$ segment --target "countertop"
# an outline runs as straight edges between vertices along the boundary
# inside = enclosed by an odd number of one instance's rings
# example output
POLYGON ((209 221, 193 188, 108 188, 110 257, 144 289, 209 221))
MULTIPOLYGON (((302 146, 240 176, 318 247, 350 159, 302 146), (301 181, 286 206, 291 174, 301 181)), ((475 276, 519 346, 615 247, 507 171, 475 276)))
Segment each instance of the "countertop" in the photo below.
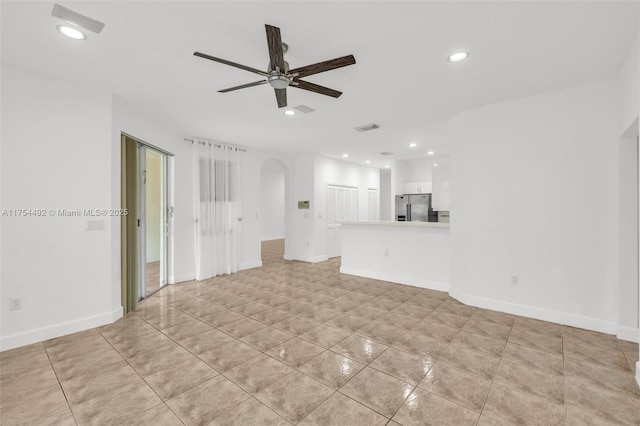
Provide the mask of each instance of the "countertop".
POLYGON ((449 223, 439 222, 409 222, 387 221, 338 221, 338 223, 345 225, 363 225, 386 226, 411 227, 434 228, 449 228, 449 223))

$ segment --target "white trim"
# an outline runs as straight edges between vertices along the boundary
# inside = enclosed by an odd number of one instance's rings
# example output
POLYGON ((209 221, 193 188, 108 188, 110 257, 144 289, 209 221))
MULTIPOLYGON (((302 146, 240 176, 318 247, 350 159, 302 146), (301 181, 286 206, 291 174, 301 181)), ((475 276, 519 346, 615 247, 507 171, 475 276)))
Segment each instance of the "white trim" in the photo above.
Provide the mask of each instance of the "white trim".
POLYGON ((449 294, 454 298, 467 305, 493 310, 535 319, 566 325, 614 335, 618 332, 618 326, 616 322, 603 320, 585 316, 546 309, 533 306, 525 305, 488 298, 476 296, 468 295, 456 290, 452 290, 449 294))
POLYGON ((196 277, 195 273, 191 273, 189 274, 182 275, 180 276, 175 276, 174 278, 174 282, 171 284, 176 284, 189 281, 192 281, 196 279, 196 277))
POLYGON ((397 275, 395 274, 379 273, 363 270, 344 267, 340 267, 340 272, 345 274, 359 276, 386 281, 423 288, 440 291, 449 292, 449 283, 438 281, 420 279, 410 276, 397 275))
POLYGON ((283 259, 286 260, 295 260, 294 256, 293 256, 289 254, 286 253, 283 255, 283 259))
POLYGON ((344 225, 369 226, 384 226, 399 227, 401 228, 405 227, 436 228, 449 229, 451 224, 444 222, 423 222, 413 221, 409 222, 403 221, 404 222, 390 221, 338 221, 339 224, 344 225))
POLYGON ((622 340, 631 341, 629 342, 639 343, 640 329, 631 327, 622 326, 618 326, 617 338, 622 340))
POLYGON ((113 323, 123 316, 123 308, 120 306, 111 311, 96 315, 66 322, 26 331, 0 338, 0 350, 3 351, 27 345, 70 334, 113 323))
POLYGON ((280 240, 285 239, 285 236, 283 235, 281 236, 274 236, 264 237, 260 240, 264 242, 265 241, 280 240))
POLYGON ((639 387, 640 385, 640 362, 639 360, 636 364, 636 380, 638 384, 639 387))
POLYGON ((239 265, 239 271, 249 269, 255 268, 262 267, 262 262, 260 259, 259 261, 247 262, 239 265))
POLYGON ((288 259, 286 254, 285 256, 285 260, 295 260, 307 262, 312 263, 317 263, 322 262, 328 260, 328 256, 326 255, 321 255, 313 257, 301 256, 290 256, 288 259))

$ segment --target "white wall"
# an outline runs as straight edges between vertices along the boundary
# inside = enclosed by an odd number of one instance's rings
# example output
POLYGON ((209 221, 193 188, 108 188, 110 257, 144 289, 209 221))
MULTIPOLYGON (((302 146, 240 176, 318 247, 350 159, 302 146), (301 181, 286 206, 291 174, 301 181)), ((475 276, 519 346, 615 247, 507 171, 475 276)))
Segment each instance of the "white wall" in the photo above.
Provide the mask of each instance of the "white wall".
POLYGON ((423 157, 419 158, 406 160, 400 160, 396 162, 396 167, 400 168, 402 172, 403 183, 410 182, 432 182, 432 165, 433 161, 429 158, 423 157))
POLYGON ((619 322, 618 336, 628 339, 638 332, 638 192, 639 188, 638 181, 638 144, 635 136, 621 138, 619 144, 619 178, 620 186, 619 209, 619 250, 620 256, 619 263, 620 267, 619 322))
MULTIPOLYGON (((170 203, 176 207, 172 234, 175 264, 170 264, 170 282, 192 279, 194 275, 190 146, 181 136, 148 118, 119 98, 105 92, 3 66, 2 73, 2 143, 2 208, 45 208, 49 209, 120 208, 120 133, 125 132, 176 155, 173 161, 175 185, 170 195, 170 203), (14 177, 25 175, 21 182, 14 177)), ((104 230, 86 231, 86 217, 3 218, 2 259, 2 306, 8 306, 8 298, 23 297, 23 308, 19 311, 2 310, 1 343, 3 350, 111 322, 122 314, 120 294, 120 220, 117 216, 104 219, 104 230)))
POLYGON ((286 239, 289 244, 290 249, 286 254, 287 259, 294 259, 308 261, 315 261, 315 240, 314 211, 322 212, 317 208, 314 196, 315 192, 314 181, 314 157, 309 155, 301 155, 293 158, 292 167, 292 174, 295 178, 292 182, 292 199, 287 209, 291 209, 292 212, 290 221, 288 221, 291 236, 286 239), (310 201, 310 209, 298 209, 297 206, 298 201, 310 201))
MULTIPOLYGON (((110 169, 111 96, 107 93, 3 66, 2 71, 2 156, 1 160, 2 188, 2 209, 112 209, 110 169)), ((88 217, 53 217, 49 214, 45 217, 2 217, 3 236, 0 245, 2 253, 0 347, 7 349, 110 322, 121 315, 120 303, 114 304, 112 297, 111 254, 114 249, 111 238, 111 220, 104 220, 104 230, 86 231, 88 217), (10 311, 8 298, 22 297, 22 310, 10 311)))
POLYGON ((345 224, 341 225, 342 239, 342 255, 340 272, 344 273, 442 291, 448 291, 450 280, 450 235, 448 227, 436 227, 422 226, 411 223, 392 223, 390 224, 345 224))
POLYGON ((448 211, 450 207, 450 179, 451 171, 450 162, 449 158, 441 158, 434 163, 439 165, 432 169, 432 205, 434 210, 439 211, 448 211))
POLYGON ((640 33, 638 33, 620 70, 618 77, 618 93, 621 107, 619 125, 619 133, 621 136, 639 115, 640 94, 640 33))
POLYGON ((278 239, 283 239, 285 234, 285 173, 281 166, 272 160, 264 164, 261 171, 261 188, 260 192, 261 206, 261 237, 262 241, 278 239))
POLYGON ((627 339, 639 338, 638 326, 640 321, 638 309, 639 301, 638 265, 639 261, 638 241, 638 191, 640 186, 638 172, 638 147, 637 136, 639 132, 640 68, 640 33, 636 37, 620 70, 618 77, 618 96, 620 104, 619 138, 619 182, 620 188, 619 209, 620 219, 619 226, 620 280, 619 303, 619 325, 618 336, 627 339))
POLYGON ((395 212, 392 211, 391 171, 389 170, 380 170, 380 221, 390 220, 394 219, 395 212))
MULTIPOLYGON (((169 264, 171 284, 195 278, 193 254, 192 154, 191 145, 177 132, 147 116, 118 97, 107 93, 3 66, 2 91, 2 208, 43 208, 47 209, 120 208, 121 132, 126 133, 173 154, 170 170, 174 184, 170 189, 169 205, 174 206, 170 244, 173 249, 173 261, 169 264)), ((120 292, 120 217, 106 218, 103 231, 85 231, 86 217, 3 218, 1 250, 2 264, 0 345, 3 350, 112 322, 122 315, 120 292), (22 297, 23 309, 16 312, 4 309, 13 297, 22 297)), ((274 157, 284 165, 288 182, 292 181, 290 173, 291 161, 286 155, 250 150, 244 155, 240 186, 244 197, 243 205, 241 269, 260 266, 260 167, 267 160, 274 157)), ((292 209, 285 212, 287 220, 292 209)))
POLYGON ((451 225, 452 251, 452 294, 471 304, 611 333, 615 333, 618 319, 617 305, 618 267, 618 114, 615 82, 607 81, 476 108, 460 114, 450 121, 452 174, 451 193, 451 210, 456 215, 451 225), (517 287, 509 284, 511 275, 518 275, 520 283, 517 287))

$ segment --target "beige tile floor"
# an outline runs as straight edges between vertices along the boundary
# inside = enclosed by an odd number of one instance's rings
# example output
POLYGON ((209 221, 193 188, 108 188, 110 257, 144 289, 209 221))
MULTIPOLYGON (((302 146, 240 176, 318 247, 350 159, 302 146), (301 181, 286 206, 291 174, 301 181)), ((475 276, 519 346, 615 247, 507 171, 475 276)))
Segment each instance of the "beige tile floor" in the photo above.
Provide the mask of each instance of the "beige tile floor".
POLYGON ((160 288, 160 261, 154 262, 146 262, 146 295, 147 296, 156 291, 160 288))
POLYGON ((638 357, 638 345, 620 341, 611 336, 462 305, 444 293, 338 274, 339 259, 317 264, 282 261, 282 240, 263 244, 263 267, 205 281, 169 286, 142 303, 138 310, 111 325, 0 353, 0 424, 57 425, 287 425, 291 424, 356 426, 361 425, 640 425, 640 393, 632 372, 638 357))

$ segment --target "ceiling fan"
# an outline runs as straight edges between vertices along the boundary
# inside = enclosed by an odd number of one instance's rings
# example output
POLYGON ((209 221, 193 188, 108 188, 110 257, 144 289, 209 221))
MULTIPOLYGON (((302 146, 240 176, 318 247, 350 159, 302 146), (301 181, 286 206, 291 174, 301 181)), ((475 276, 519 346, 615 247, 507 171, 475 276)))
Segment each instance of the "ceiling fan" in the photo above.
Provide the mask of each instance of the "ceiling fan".
POLYGON ((270 63, 266 72, 257 69, 198 52, 194 52, 195 56, 207 59, 258 74, 267 79, 228 88, 218 92, 225 93, 237 90, 269 83, 274 89, 277 102, 279 108, 287 106, 286 88, 289 86, 337 98, 343 93, 341 92, 300 79, 311 75, 355 64, 355 59, 353 55, 346 56, 290 70, 288 64, 284 59, 284 54, 288 46, 282 42, 279 28, 265 24, 270 63))

